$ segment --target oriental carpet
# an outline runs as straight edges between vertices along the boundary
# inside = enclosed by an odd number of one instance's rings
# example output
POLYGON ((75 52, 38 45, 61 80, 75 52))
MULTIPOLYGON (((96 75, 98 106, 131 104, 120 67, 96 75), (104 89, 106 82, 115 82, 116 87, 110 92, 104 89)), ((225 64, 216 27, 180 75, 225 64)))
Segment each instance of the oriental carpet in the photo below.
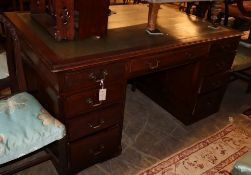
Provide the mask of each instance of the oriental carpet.
POLYGON ((251 136, 242 129, 238 128, 231 124, 214 134, 208 137, 203 140, 198 142, 171 156, 157 163, 151 167, 145 170, 137 175, 230 175, 231 170, 236 160, 246 153, 251 150, 251 136))

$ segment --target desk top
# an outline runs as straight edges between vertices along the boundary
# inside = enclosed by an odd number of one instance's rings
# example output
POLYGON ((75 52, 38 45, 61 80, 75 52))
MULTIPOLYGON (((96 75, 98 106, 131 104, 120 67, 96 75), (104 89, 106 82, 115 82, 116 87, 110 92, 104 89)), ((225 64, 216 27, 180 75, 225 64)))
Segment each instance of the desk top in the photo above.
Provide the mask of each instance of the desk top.
POLYGON ((107 62, 119 59, 126 59, 137 55, 160 52, 175 48, 184 47, 193 44, 203 43, 212 40, 235 36, 239 36, 240 32, 221 27, 217 31, 208 27, 210 24, 193 16, 188 16, 185 14, 169 7, 163 6, 158 15, 158 23, 159 29, 165 34, 160 36, 150 36, 145 31, 147 19, 148 7, 145 5, 125 5, 121 6, 110 6, 111 10, 117 13, 109 17, 108 28, 107 35, 99 39, 91 38, 81 40, 57 42, 42 28, 30 18, 30 13, 20 13, 10 12, 5 14, 16 27, 20 35, 34 50, 39 55, 41 55, 47 65, 53 71, 57 71, 66 70, 69 65, 74 66, 78 66, 86 64, 94 64, 97 62, 107 62))

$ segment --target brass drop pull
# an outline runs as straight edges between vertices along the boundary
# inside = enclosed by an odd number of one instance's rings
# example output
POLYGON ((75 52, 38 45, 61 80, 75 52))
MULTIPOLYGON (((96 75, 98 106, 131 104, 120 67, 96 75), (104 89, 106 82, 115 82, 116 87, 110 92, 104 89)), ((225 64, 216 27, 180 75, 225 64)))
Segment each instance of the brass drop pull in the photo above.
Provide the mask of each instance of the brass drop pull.
POLYGON ((90 98, 87 98, 86 101, 86 103, 93 106, 94 107, 100 106, 102 103, 102 101, 97 102, 99 103, 94 103, 94 100, 90 98))
POLYGON ((99 145, 98 148, 94 149, 96 150, 90 149, 91 154, 95 155, 93 156, 97 156, 101 154, 102 154, 105 148, 105 146, 103 145, 99 145))
POLYGON ((108 72, 105 68, 103 71, 102 69, 102 74, 104 80, 105 78, 108 74, 108 72))
POLYGON ((95 80, 98 78, 96 76, 92 71, 91 73, 89 73, 88 77, 90 78, 88 79, 95 80))
POLYGON ((221 50, 226 50, 226 45, 222 45, 220 46, 221 50))
POLYGON ((220 86, 220 82, 213 82, 212 84, 213 88, 216 88, 220 86))
POLYGON ((230 51, 232 50, 228 50, 234 47, 234 45, 232 44, 225 44, 227 45, 222 45, 220 46, 222 50, 226 51, 230 51))
POLYGON ((224 68, 226 63, 222 61, 216 64, 217 69, 221 69, 224 68))
POLYGON ((185 52, 185 54, 186 58, 191 59, 192 57, 192 53, 188 52, 185 52))
POLYGON ((159 66, 159 60, 155 59, 157 60, 153 60, 155 61, 154 65, 153 63, 148 63, 149 67, 149 69, 154 70, 152 69, 157 69, 159 66))
POLYGON ((105 80, 105 78, 108 74, 108 71, 105 69, 101 71, 99 76, 98 74, 97 76, 97 72, 96 75, 94 72, 90 72, 88 76, 90 80, 97 81, 95 82, 100 82, 102 79, 105 80))
POLYGON ((93 129, 96 129, 101 127, 101 126, 106 122, 102 119, 101 118, 98 124, 94 125, 90 123, 88 123, 88 126, 93 129))

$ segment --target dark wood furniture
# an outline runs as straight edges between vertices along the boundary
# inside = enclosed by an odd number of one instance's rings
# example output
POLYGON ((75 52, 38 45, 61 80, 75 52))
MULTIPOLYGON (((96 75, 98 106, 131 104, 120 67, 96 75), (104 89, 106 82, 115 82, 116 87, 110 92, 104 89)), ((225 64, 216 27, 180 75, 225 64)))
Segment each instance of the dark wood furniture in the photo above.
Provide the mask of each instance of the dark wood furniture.
POLYGON ((4 0, 0 0, 0 12, 7 11, 23 11, 28 9, 29 4, 29 0, 10 0, 8 1, 4 0))
POLYGON ((47 0, 30 0, 31 8, 31 13, 34 20, 35 20, 42 26, 57 40, 71 40, 79 38, 83 38, 93 36, 102 36, 106 34, 107 28, 107 24, 109 12, 109 8, 110 0, 47 0))
MULTIPOLYGON (((225 17, 224 21, 224 25, 227 25, 228 23, 228 18, 230 17, 234 17, 235 19, 235 21, 233 27, 237 29, 246 30, 250 30, 251 24, 251 1, 249 0, 225 0, 225 2, 226 3, 222 4, 222 12, 224 13, 225 17)), ((249 33, 249 36, 246 42, 251 43, 251 36, 249 33)))
POLYGON ((158 19, 160 29, 169 35, 155 36, 150 36, 144 31, 146 26, 147 7, 139 5, 131 6, 114 6, 111 10, 119 12, 109 18, 107 36, 98 40, 93 38, 67 42, 57 42, 38 25, 32 21, 29 13, 5 13, 6 17, 14 24, 21 41, 21 54, 25 64, 25 71, 29 90, 46 106, 49 111, 66 125, 67 129, 66 159, 68 163, 68 174, 78 172, 84 168, 117 155, 121 152, 121 135, 123 124, 123 117, 126 87, 128 79, 134 79, 139 88, 185 124, 191 123, 208 116, 218 110, 227 84, 229 71, 236 52, 237 45, 241 35, 239 32, 221 27, 217 30, 208 28, 208 23, 167 8, 163 6, 158 19), (104 80, 104 86, 107 90, 106 100, 99 101, 100 80, 104 80), (135 20, 131 20, 133 15, 135 20))
MULTIPOLYGON (((222 7, 223 9, 224 15, 225 13, 224 25, 228 25, 228 18, 230 17, 234 17, 235 19, 232 27, 239 30, 244 31, 250 30, 251 28, 251 1, 249 0, 225 0, 224 6, 222 7)), ((251 91, 251 76, 250 72, 251 68, 250 62, 246 61, 241 61, 241 57, 234 61, 237 63, 233 70, 233 79, 237 79, 235 78, 241 79, 247 82, 248 84, 247 92, 251 91), (237 60, 240 59, 240 61, 237 60)), ((247 49, 251 47, 251 32, 249 32, 247 39, 243 39, 240 44, 241 45, 245 47, 247 47, 247 49)))
POLYGON ((16 9, 16 1, 15 0, 9 1, 4 0, 0 0, 0 12, 7 11, 12 11, 16 9))

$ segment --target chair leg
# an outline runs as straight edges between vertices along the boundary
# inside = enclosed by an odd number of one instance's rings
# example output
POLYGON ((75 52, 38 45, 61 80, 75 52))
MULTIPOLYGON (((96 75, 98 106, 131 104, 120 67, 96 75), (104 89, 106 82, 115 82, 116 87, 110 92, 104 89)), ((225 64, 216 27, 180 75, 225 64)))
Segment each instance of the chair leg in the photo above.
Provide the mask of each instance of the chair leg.
POLYGON ((228 24, 229 13, 229 9, 227 0, 225 0, 225 6, 224 19, 224 25, 227 26, 228 24))
POLYGON ((51 158, 49 154, 44 154, 40 155, 35 159, 33 159, 22 162, 17 163, 15 166, 11 166, 11 165, 11 163, 7 163, 6 166, 2 166, 5 167, 6 167, 10 166, 10 168, 6 168, 6 170, 0 172, 1 174, 2 175, 12 175, 21 171, 29 168, 44 162, 50 160, 51 158))
POLYGON ((66 153, 67 147, 67 141, 65 137, 64 139, 60 140, 58 144, 59 159, 58 166, 58 173, 61 175, 68 175, 70 174, 67 160, 67 151, 66 153))
POLYGON ((194 4, 194 2, 187 2, 187 6, 185 12, 187 13, 185 14, 190 14, 191 9, 194 4))

